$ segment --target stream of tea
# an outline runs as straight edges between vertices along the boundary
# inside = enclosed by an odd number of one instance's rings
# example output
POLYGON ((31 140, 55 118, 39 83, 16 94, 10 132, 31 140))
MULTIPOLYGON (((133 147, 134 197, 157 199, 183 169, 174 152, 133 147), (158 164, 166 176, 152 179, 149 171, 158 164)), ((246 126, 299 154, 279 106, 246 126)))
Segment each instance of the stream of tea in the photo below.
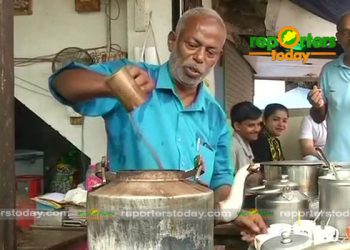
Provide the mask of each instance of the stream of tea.
POLYGON ((159 155, 152 145, 150 144, 144 136, 141 130, 135 120, 134 116, 134 112, 129 112, 128 116, 131 124, 135 133, 140 141, 141 141, 145 144, 147 148, 150 152, 157 164, 159 169, 163 170, 164 168, 164 166, 161 161, 159 155))

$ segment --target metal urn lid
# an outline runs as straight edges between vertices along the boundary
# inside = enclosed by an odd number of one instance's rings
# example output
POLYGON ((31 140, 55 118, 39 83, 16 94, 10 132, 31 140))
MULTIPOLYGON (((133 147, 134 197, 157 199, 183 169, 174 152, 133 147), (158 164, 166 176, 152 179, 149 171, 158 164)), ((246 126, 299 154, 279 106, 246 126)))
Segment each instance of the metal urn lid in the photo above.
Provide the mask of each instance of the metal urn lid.
POLYGON ((311 246, 312 245, 312 241, 307 237, 309 236, 294 234, 289 234, 291 233, 286 231, 281 234, 281 236, 277 236, 270 239, 263 243, 261 247, 261 250, 301 250, 311 246))
POLYGON ((287 166, 285 167, 292 166, 320 166, 324 165, 324 162, 322 161, 315 161, 297 160, 287 160, 283 161, 277 161, 261 162, 260 165, 265 166, 287 166))
POLYGON ((288 186, 290 189, 291 190, 297 190, 299 189, 299 185, 297 183, 289 181, 288 176, 289 175, 282 175, 280 180, 268 181, 267 181, 265 185, 266 189, 281 189, 288 186))

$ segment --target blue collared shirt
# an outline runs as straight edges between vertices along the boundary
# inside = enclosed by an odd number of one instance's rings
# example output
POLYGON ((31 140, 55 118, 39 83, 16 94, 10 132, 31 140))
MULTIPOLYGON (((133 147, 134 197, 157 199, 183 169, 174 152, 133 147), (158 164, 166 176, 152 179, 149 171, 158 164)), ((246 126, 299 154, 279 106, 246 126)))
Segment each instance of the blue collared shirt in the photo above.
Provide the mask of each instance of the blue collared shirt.
POLYGON ((344 53, 339 58, 326 64, 323 69, 320 78, 320 85, 322 89, 327 103, 328 103, 327 124, 327 137, 325 149, 328 158, 333 161, 350 161, 350 83, 350 68, 344 64, 344 53))
POLYGON ((87 66, 75 63, 70 64, 50 77, 49 83, 52 94, 60 101, 71 106, 78 112, 87 116, 102 116, 105 121, 108 143, 108 156, 112 170, 158 169, 157 161, 151 151, 154 151, 165 169, 171 169, 187 171, 193 169, 195 156, 199 154, 204 157, 206 166, 205 173, 200 179, 214 189, 224 185, 231 185, 233 181, 233 173, 231 143, 232 134, 227 122, 225 113, 203 84, 201 84, 198 95, 194 103, 189 107, 184 107, 174 88, 174 84, 170 75, 167 63, 160 66, 144 64, 137 64, 147 71, 157 85, 145 103, 130 114, 126 111, 119 101, 113 98, 98 98, 76 104, 70 103, 60 96, 55 89, 55 78, 62 70, 76 68, 85 68, 106 75, 110 75, 132 62, 125 60, 87 66), (130 115, 134 120, 134 126, 130 119, 130 115), (199 140, 200 146, 196 146, 199 140))

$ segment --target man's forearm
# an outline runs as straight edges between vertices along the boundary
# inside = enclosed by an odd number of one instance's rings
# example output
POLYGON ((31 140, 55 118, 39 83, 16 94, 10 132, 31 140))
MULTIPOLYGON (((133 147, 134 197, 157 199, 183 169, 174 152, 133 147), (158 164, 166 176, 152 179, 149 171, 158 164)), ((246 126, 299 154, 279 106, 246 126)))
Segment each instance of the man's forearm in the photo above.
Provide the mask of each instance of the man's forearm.
POLYGON ((214 198, 215 204, 219 203, 219 202, 227 199, 229 195, 231 190, 231 186, 227 185, 224 185, 220 187, 214 191, 214 198))
POLYGON ((312 155, 318 158, 319 156, 319 155, 315 149, 316 148, 309 148, 311 149, 303 150, 302 154, 303 156, 312 155))
POLYGON ((315 122, 318 123, 322 123, 325 119, 327 111, 326 105, 321 106, 323 107, 318 108, 312 107, 310 110, 310 115, 315 122))
POLYGON ((313 155, 317 157, 318 157, 318 154, 316 150, 315 149, 314 143, 312 139, 299 139, 300 148, 301 150, 302 156, 313 155))
POLYGON ((110 91, 106 83, 105 85, 106 76, 99 74, 95 72, 82 69, 73 69, 71 70, 67 70, 59 74, 55 80, 56 90, 66 99, 73 102, 77 102, 82 101, 101 96, 110 96, 110 91))

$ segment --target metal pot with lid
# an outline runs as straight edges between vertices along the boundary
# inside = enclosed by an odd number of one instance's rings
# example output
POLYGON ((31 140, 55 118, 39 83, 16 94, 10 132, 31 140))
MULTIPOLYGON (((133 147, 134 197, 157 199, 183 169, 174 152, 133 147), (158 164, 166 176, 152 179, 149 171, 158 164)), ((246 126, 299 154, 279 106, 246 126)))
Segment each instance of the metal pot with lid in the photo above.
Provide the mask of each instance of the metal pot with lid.
POLYGON ((294 160, 292 161, 280 161, 262 162, 261 165, 263 168, 264 176, 267 181, 275 180, 279 180, 281 177, 281 175, 288 175, 290 180, 297 183, 299 186, 300 191, 310 197, 317 197, 318 191, 317 181, 320 174, 321 170, 324 165, 323 161, 316 161, 294 160))
POLYGON ((287 188, 287 187, 292 190, 299 190, 299 186, 297 183, 289 181, 289 176, 287 175, 281 175, 281 177, 279 180, 267 181, 266 181, 265 185, 264 185, 266 189, 270 190, 275 189, 280 189, 287 188))
POLYGON ((318 183, 319 187, 319 209, 323 211, 327 216, 327 221, 329 218, 329 225, 336 227, 339 231, 339 236, 342 237, 346 236, 346 228, 350 226, 350 169, 346 168, 334 169, 336 172, 336 176, 331 171, 328 175, 319 177, 318 183))
POLYGON ((312 241, 310 240, 308 236, 295 234, 290 234, 290 232, 284 232, 279 236, 277 236, 270 239, 263 243, 260 249, 263 250, 302 250, 307 248, 311 246, 312 245, 312 241))
POLYGON ((249 191, 258 195, 255 199, 255 205, 261 215, 264 219, 268 225, 275 223, 285 223, 292 224, 299 218, 307 219, 309 216, 309 198, 298 190, 298 186, 296 183, 288 181, 288 175, 282 175, 282 178, 278 181, 268 181, 265 186, 261 186, 249 189, 249 191))

